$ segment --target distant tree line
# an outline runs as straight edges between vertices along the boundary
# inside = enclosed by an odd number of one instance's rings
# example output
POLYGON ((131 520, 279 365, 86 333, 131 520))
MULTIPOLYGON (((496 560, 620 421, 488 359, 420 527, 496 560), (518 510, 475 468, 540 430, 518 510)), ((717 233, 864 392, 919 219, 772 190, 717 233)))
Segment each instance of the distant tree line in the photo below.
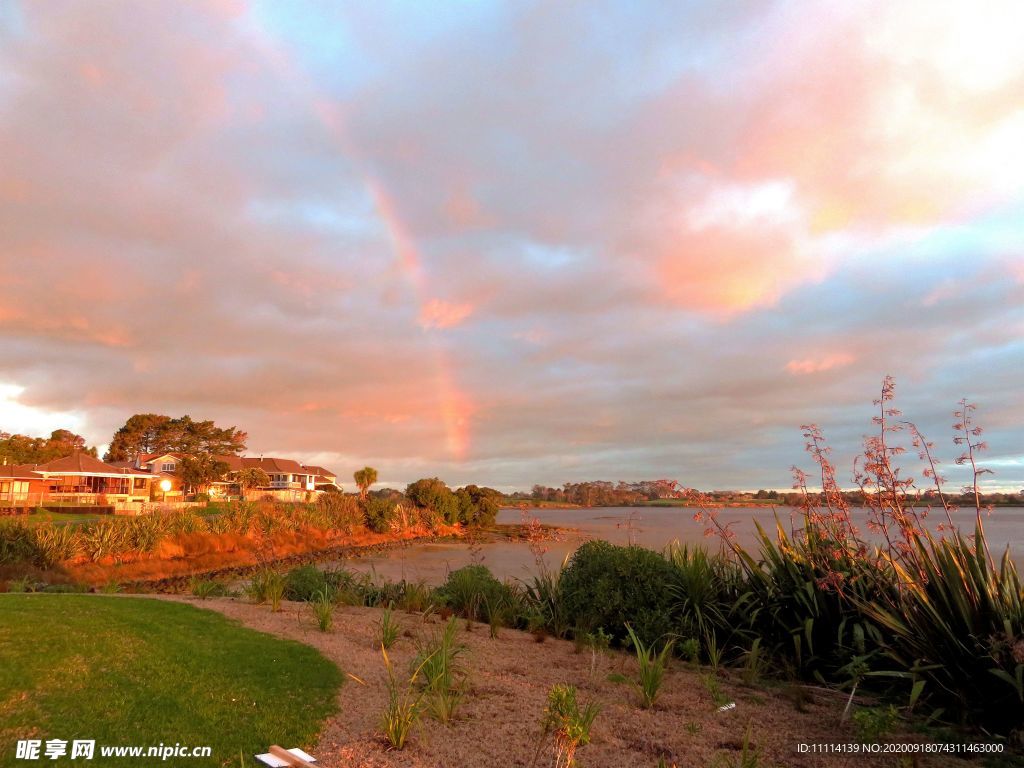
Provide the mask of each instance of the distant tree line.
POLYGON ((566 483, 560 488, 534 485, 529 494, 521 493, 512 494, 512 498, 526 498, 550 502, 576 504, 584 506, 621 506, 634 504, 645 501, 678 497, 681 489, 676 481, 666 480, 653 480, 628 483, 624 482, 596 481, 572 483, 566 483))

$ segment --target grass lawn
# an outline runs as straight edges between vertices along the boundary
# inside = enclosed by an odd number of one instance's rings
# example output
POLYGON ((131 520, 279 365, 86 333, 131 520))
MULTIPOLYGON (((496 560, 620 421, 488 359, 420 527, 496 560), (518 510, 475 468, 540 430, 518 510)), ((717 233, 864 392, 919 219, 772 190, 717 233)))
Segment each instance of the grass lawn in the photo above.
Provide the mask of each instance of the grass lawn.
POLYGON ((80 523, 96 521, 102 519, 113 519, 114 515, 104 514, 76 513, 68 513, 43 509, 39 509, 26 516, 19 516, 13 519, 30 523, 54 522, 55 523, 80 523))
MULTIPOLYGON (((15 760, 15 742, 22 738, 49 739, 96 739, 96 756, 91 765, 238 766, 241 751, 247 767, 256 764, 252 754, 265 751, 271 743, 312 748, 323 720, 335 710, 335 697, 343 678, 340 670, 311 647, 250 630, 220 615, 188 605, 141 598, 92 595, 0 594, 0 766, 26 765, 33 761, 15 760), (165 745, 211 746, 212 759, 100 758, 100 745, 156 746, 165 745)), ((82 760, 43 760, 46 764, 75 765, 82 760)))

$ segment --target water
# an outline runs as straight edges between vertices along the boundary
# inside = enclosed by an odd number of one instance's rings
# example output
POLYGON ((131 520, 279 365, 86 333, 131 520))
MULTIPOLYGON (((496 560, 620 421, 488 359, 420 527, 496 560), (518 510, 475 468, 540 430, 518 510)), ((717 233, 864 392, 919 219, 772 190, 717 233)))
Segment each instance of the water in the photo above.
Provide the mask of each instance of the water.
MULTIPOLYGON (((557 541, 544 542, 546 563, 555 567, 587 539, 602 539, 621 545, 633 543, 660 551, 673 540, 702 544, 713 550, 719 546, 719 538, 705 539, 702 524, 693 520, 693 508, 606 507, 582 509, 530 509, 528 514, 546 524, 573 529, 557 541)), ((437 584, 443 582, 448 572, 473 562, 473 554, 465 542, 442 542, 415 544, 366 557, 350 559, 337 563, 353 570, 373 572, 390 580, 404 579, 437 584)), ((483 544, 475 557, 500 579, 511 578, 525 579, 537 570, 534 554, 526 542, 497 541, 483 544)), ((984 522, 991 551, 999 557, 1008 544, 1019 567, 1024 566, 1024 507, 997 508, 984 522)), ((754 519, 769 531, 774 529, 776 513, 788 532, 790 508, 736 507, 719 509, 719 520, 724 524, 732 523, 738 544, 747 547, 754 543, 756 534, 754 519)), ((973 531, 974 511, 963 508, 954 519, 966 532, 973 531)), ((519 509, 502 509, 498 516, 498 523, 518 524, 522 518, 519 509)), ((865 532, 866 511, 854 509, 853 522, 865 532)), ((931 521, 936 525, 944 519, 944 513, 931 512, 931 521)))

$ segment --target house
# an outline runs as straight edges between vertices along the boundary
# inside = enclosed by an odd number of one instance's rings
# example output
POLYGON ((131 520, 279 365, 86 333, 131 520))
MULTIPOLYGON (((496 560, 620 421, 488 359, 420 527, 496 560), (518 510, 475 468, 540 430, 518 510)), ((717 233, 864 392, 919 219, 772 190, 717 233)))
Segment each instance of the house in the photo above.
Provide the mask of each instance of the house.
POLYGON ((28 465, 11 465, 5 464, 0 466, 0 507, 7 508, 25 508, 34 506, 42 499, 45 489, 44 479, 42 475, 35 471, 28 465))
POLYGON ((241 470, 253 468, 263 470, 270 479, 270 484, 250 490, 259 492, 261 496, 290 501, 305 499, 308 494, 315 494, 317 490, 317 478, 320 474, 314 469, 323 469, 306 467, 294 460, 272 457, 243 457, 232 455, 224 455, 214 457, 230 467, 226 480, 233 480, 241 470))
POLYGON ((314 474, 314 485, 317 490, 321 491, 340 490, 340 486, 337 483, 337 476, 331 471, 320 466, 312 465, 313 466, 305 465, 302 467, 306 471, 314 474))
POLYGON ((147 472, 157 477, 153 485, 154 498, 163 501, 182 501, 184 497, 184 488, 179 473, 179 467, 184 454, 173 452, 169 453, 158 453, 140 454, 134 461, 122 462, 111 462, 116 466, 126 467, 147 472))
POLYGON ((150 501, 151 485, 159 477, 145 470, 108 464, 86 453, 76 451, 71 455, 42 464, 30 465, 31 471, 41 477, 43 496, 45 500, 64 501, 83 505, 102 504, 144 503, 150 501))

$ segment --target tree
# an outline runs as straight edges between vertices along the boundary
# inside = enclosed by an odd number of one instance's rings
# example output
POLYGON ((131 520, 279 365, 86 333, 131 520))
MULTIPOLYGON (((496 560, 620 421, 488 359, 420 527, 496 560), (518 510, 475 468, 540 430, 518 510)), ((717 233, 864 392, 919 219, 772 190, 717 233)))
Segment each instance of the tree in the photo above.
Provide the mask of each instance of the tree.
POLYGON ((187 415, 174 419, 163 414, 134 414, 114 435, 103 460, 110 461, 124 461, 136 458, 140 454, 167 453, 174 452, 194 456, 203 454, 216 455, 240 454, 244 449, 247 433, 234 427, 220 428, 211 420, 195 421, 187 415))
POLYGON ((360 500, 365 500, 370 486, 377 482, 378 474, 376 469, 368 466, 356 471, 353 476, 356 484, 359 489, 360 500))
POLYGON ((271 482, 270 477, 263 469, 256 467, 245 467, 235 472, 235 482, 239 485, 240 493, 244 501, 246 494, 246 490, 257 487, 268 486, 271 482))
POLYGON ((76 451, 81 451, 93 456, 97 454, 95 447, 87 447, 83 437, 65 429, 53 430, 49 438, 31 437, 23 435, 0 432, 0 460, 10 464, 38 464, 71 455, 76 451))
POLYGON ((457 523, 459 519, 459 501, 445 483, 437 478, 425 478, 408 485, 405 492, 406 497, 419 507, 430 509, 441 516, 447 524, 451 525, 457 523))
POLYGON ((197 456, 185 456, 180 460, 178 473, 182 481, 190 490, 197 491, 207 488, 211 483, 223 477, 230 469, 229 465, 209 454, 202 454, 197 456))

